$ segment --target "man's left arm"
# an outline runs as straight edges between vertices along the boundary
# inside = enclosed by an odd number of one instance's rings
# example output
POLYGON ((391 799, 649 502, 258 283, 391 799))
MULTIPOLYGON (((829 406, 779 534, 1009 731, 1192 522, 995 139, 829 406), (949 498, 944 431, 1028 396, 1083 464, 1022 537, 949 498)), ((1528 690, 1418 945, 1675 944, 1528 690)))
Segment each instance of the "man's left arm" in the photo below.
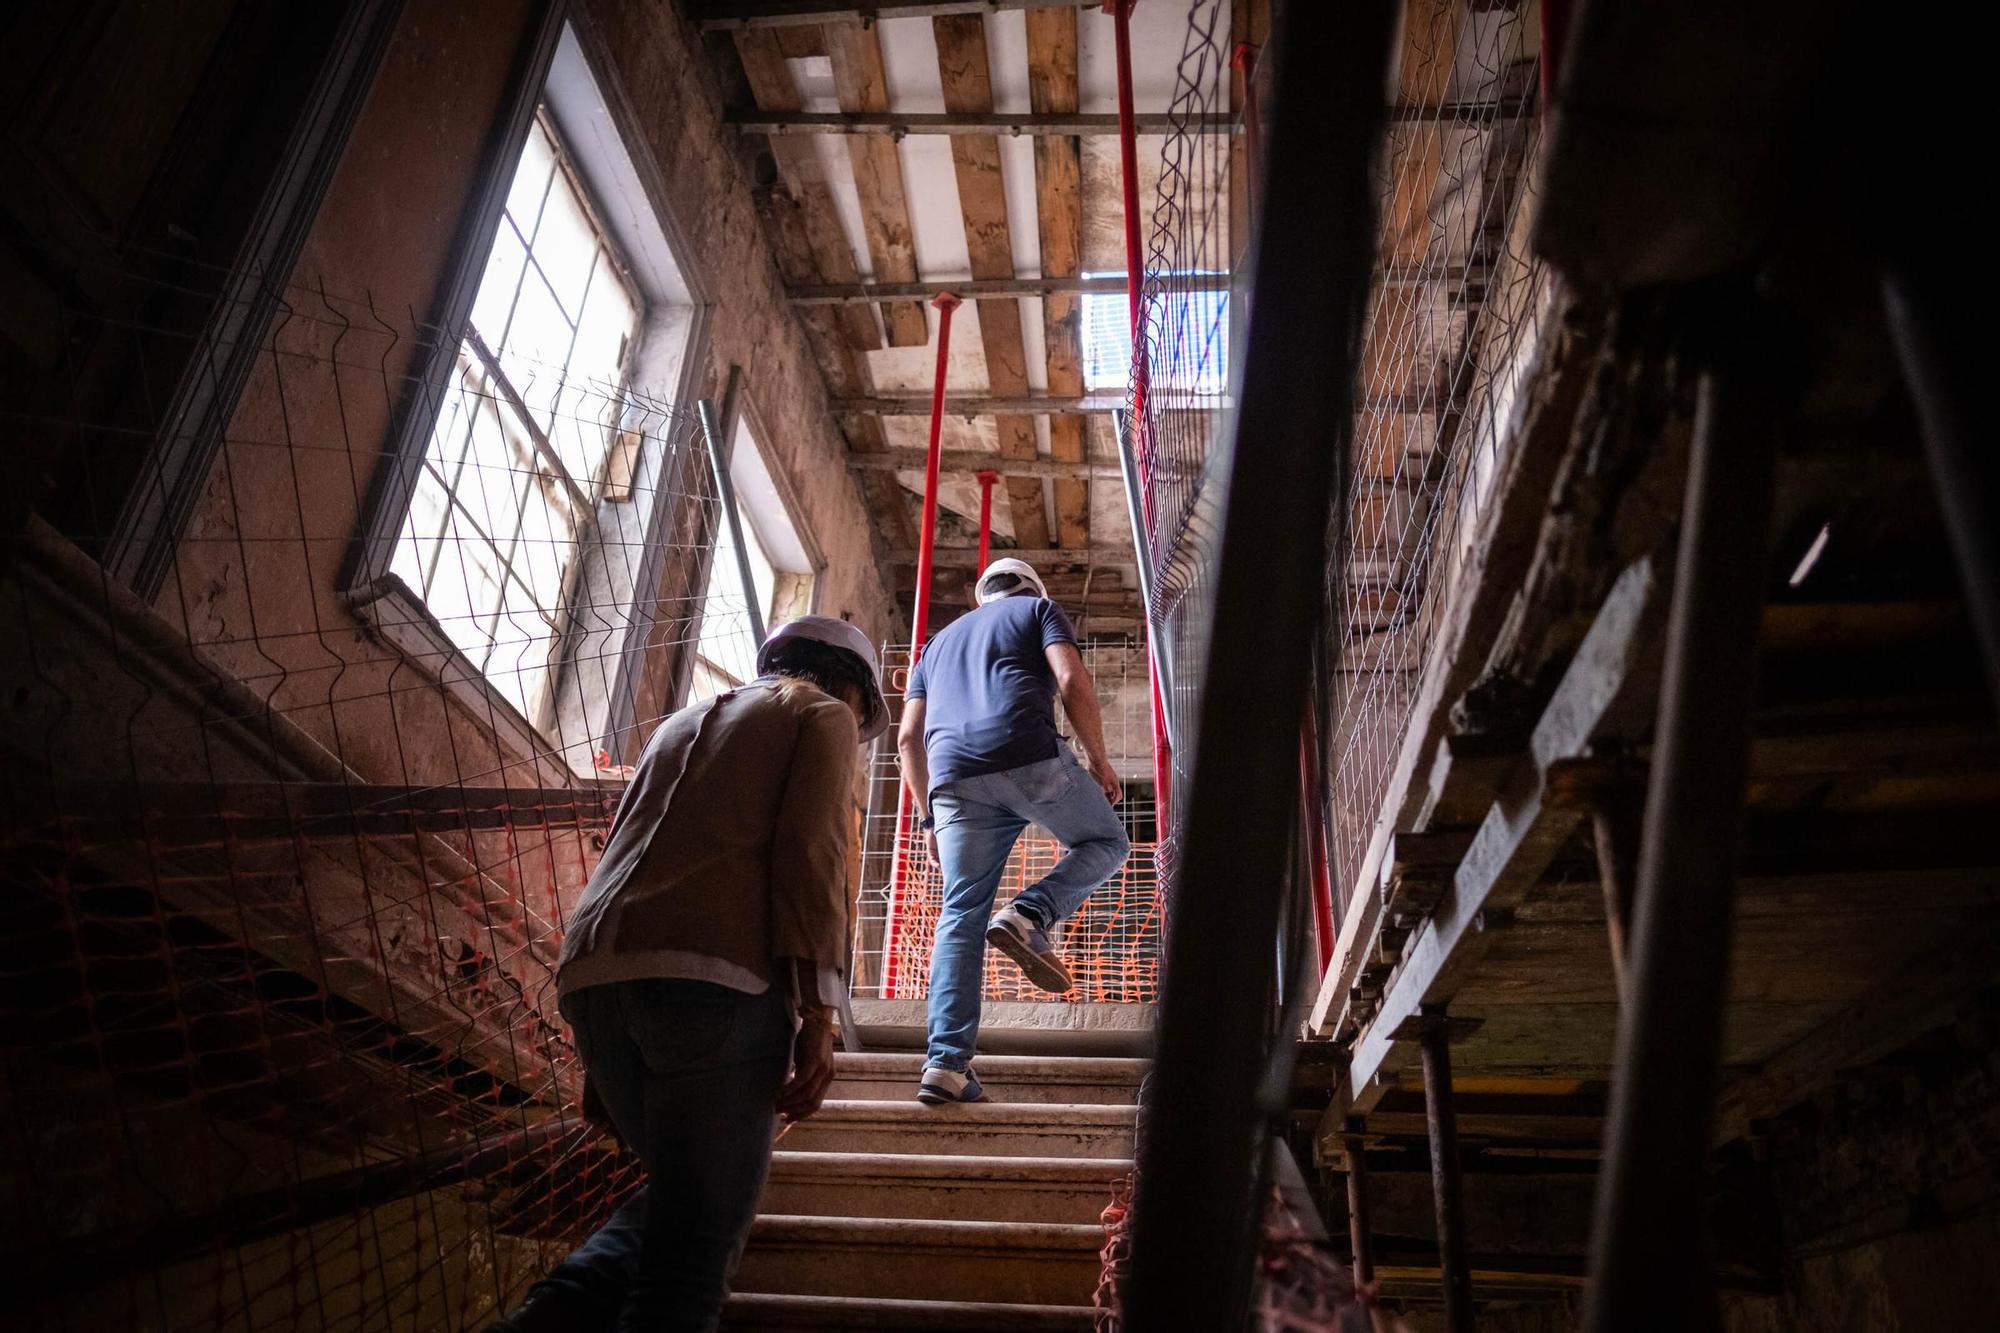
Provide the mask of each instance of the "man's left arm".
POLYGON ((809 709, 802 719, 772 846, 771 875, 772 948, 781 969, 774 982, 790 989, 802 1021, 795 1043, 793 1076, 776 1099, 779 1113, 794 1121, 816 1112, 832 1079, 833 998, 825 994, 826 978, 837 975, 847 945, 848 877, 852 831, 850 805, 858 746, 854 715, 846 705, 829 701, 809 709))
POLYGON ((1115 804, 1122 799, 1122 783, 1109 759, 1104 739, 1100 704, 1094 682, 1083 662, 1080 651, 1073 642, 1056 642, 1048 645, 1043 651, 1055 676, 1058 693, 1071 726, 1084 750, 1087 769, 1109 801, 1115 804))

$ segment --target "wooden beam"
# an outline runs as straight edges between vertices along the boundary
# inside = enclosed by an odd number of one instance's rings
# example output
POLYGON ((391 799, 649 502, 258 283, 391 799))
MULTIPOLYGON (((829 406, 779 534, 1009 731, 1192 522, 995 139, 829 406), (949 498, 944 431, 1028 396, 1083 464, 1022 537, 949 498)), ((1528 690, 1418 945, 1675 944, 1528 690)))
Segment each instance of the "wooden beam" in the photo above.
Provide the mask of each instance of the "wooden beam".
MULTIPOLYGON (((1035 174, 1041 269, 1046 277, 1070 281, 1081 277, 1081 213, 1080 141, 1075 136, 1039 137, 1035 143, 1035 174)), ((1073 114, 1079 105, 1077 19, 1074 9, 1037 11, 1026 15, 1031 106, 1037 113, 1073 114)), ((1042 306, 1048 392, 1082 395, 1081 300, 1072 293, 1044 295, 1042 306)), ((1089 545, 1090 496, 1087 484, 1081 479, 1057 479, 1052 488, 1058 541, 1065 546, 1089 545)), ((1086 421, 1078 415, 1058 415, 1049 419, 1050 453, 1057 460, 1080 462, 1086 455, 1086 421)))
MULTIPOLYGON (((729 111, 724 120, 741 132, 771 136, 832 134, 897 139, 910 135, 933 136, 990 134, 1018 137, 1111 136, 1119 132, 1118 116, 1107 113, 1005 113, 966 114, 884 111, 866 112, 774 112, 760 111, 729 111)), ((1390 107, 1391 121, 1406 124, 1484 124, 1498 119, 1513 120, 1531 113, 1487 103, 1455 103, 1439 105, 1390 107)), ((1134 118, 1139 133, 1235 135, 1241 132, 1239 116, 1216 112, 1179 117, 1171 113, 1138 113, 1134 118)), ((1060 17, 1064 10, 1048 10, 1043 13, 1060 17)))
MULTIPOLYGON (((830 283, 854 283, 860 280, 858 265, 841 225, 817 150, 810 142, 781 137, 771 140, 772 151, 785 184, 799 204, 805 239, 820 281, 830 283)), ((798 111, 803 101, 777 36, 768 30, 737 31, 734 41, 755 101, 761 109, 776 111, 798 111)), ((883 344, 873 316, 863 309, 843 309, 839 315, 842 332, 852 346, 860 350, 878 350, 883 344)))
MULTIPOLYGON (((849 138, 846 145, 858 194, 864 233, 875 279, 902 284, 916 280, 918 273, 899 148, 893 139, 873 136, 849 138)), ((822 28, 832 69, 836 98, 845 113, 879 113, 888 111, 889 98, 877 27, 855 23, 829 23, 822 28)), ((885 302, 881 308, 889 343, 894 346, 923 346, 929 342, 929 324, 920 298, 885 302)))
MULTIPOLYGON (((972 277, 986 281, 1016 277, 997 138, 960 135, 950 141, 972 277)), ((994 110, 984 19, 975 13, 932 19, 943 95, 947 112, 985 114, 994 110)), ((990 391, 1000 397, 1030 394, 1018 299, 990 298, 977 300, 979 326, 990 391)), ((1024 548, 1046 548, 1053 543, 1040 479, 1015 476, 1005 482, 1015 539, 1024 548)), ((1033 420, 1025 414, 995 412, 998 449, 1003 458, 1034 458, 1038 452, 1033 420)))
MULTIPOLYGON (((946 415, 969 416, 1015 413, 1074 412, 1108 412, 1125 409, 1129 401, 1123 393, 1068 395, 1024 391, 1016 393, 974 394, 946 394, 946 415)), ((890 416, 929 416, 933 405, 929 395, 878 395, 835 400, 835 411, 890 416)), ((1438 396, 1425 393, 1371 395, 1359 403, 1359 415, 1418 414, 1440 410, 1438 396)), ((1223 394, 1190 396, 1183 402, 1171 401, 1167 392, 1155 392, 1150 402, 1167 409, 1182 407, 1194 410, 1222 410, 1231 404, 1223 394)), ((1012 302, 981 302, 982 309, 990 303, 1008 307, 1012 302)), ((1010 327, 1018 332, 1018 316, 1010 321, 1010 327)))
MULTIPOLYGON (((1043 277, 996 279, 935 279, 906 283, 868 283, 789 286, 787 296, 798 305, 833 305, 901 299, 930 299, 946 291, 965 299, 996 296, 1043 297, 1061 292, 1123 297, 1127 287, 1124 277, 1043 277)), ((1449 286, 1467 282, 1485 284, 1485 271, 1456 265, 1440 266, 1417 265, 1378 269, 1373 279, 1381 288, 1414 288, 1438 282, 1449 286)), ((1230 274, 1229 273, 1178 275, 1172 280, 1175 291, 1227 291, 1233 282, 1230 274)))
POLYGON ((995 12, 1057 8, 1093 7, 1102 0, 712 0, 700 8, 696 26, 702 31, 737 31, 839 21, 871 22, 883 19, 951 15, 982 15, 995 12))
MULTIPOLYGON (((1052 113, 1002 113, 964 114, 911 113, 884 110, 872 113, 799 113, 731 112, 724 119, 742 132, 772 135, 810 135, 829 134, 896 139, 909 135, 991 135, 1047 137, 1116 136, 1120 126, 1116 114, 1052 113)), ((1135 117, 1140 131, 1163 134, 1185 129, 1203 133, 1226 134, 1237 132, 1236 118, 1222 113, 1191 116, 1184 127, 1179 118, 1167 113, 1144 113, 1135 117)), ((1075 11, 1056 9, 1028 15, 1030 24, 1042 19, 1075 21, 1075 11)))
POLYGON ((1651 559, 1641 559, 1621 574, 1532 733, 1527 756, 1479 828, 1436 911, 1414 936, 1372 1019, 1357 1042, 1349 1072, 1352 1105, 1361 1112, 1372 1108, 1385 1088, 1377 1075, 1398 1070, 1412 1058, 1406 1033, 1425 1005, 1448 1002, 1587 812, 1582 801, 1564 790, 1561 767, 1584 756, 1593 741, 1607 734, 1633 734, 1642 724, 1654 681, 1666 600, 1651 559))
MULTIPOLYGON (((1133 563, 1135 557, 1131 547, 1082 548, 1003 549, 995 547, 990 552, 991 558, 1010 556, 1026 560, 1040 570, 1052 565, 1101 563, 1124 565, 1133 563)), ((957 568, 973 569, 977 567, 978 552, 976 548, 939 546, 934 551, 934 561, 957 568)), ((917 550, 910 548, 888 550, 883 556, 890 564, 916 564, 917 550)))
MULTIPOLYGON (((1068 460, 1049 458, 1023 459, 1003 459, 996 455, 974 450, 946 450, 941 454, 941 468, 948 472, 971 473, 988 470, 1008 475, 1073 479, 1122 480, 1119 465, 1108 461, 1068 460)), ((857 472, 922 472, 926 465, 926 453, 923 449, 905 448, 865 454, 849 454, 848 467, 857 472)), ((1088 542, 1064 542, 1069 546, 1087 546, 1088 542)))

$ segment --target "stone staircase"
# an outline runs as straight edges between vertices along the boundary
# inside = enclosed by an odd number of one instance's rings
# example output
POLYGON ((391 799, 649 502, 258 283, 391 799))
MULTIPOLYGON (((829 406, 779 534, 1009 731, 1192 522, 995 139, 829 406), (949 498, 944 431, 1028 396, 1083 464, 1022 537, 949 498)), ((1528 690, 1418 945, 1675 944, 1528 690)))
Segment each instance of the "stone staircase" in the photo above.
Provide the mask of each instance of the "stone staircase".
POLYGON ((990 1100, 977 1106, 926 1107, 913 1099, 922 1061, 917 1054, 836 1054, 836 1081, 821 1111, 782 1138, 724 1323, 732 1330, 884 1329, 1089 1330, 1100 1267, 1101 1212, 1130 1166, 1138 1087, 1146 1063, 1133 1059, 1050 1056, 982 1056, 974 1065, 990 1100))

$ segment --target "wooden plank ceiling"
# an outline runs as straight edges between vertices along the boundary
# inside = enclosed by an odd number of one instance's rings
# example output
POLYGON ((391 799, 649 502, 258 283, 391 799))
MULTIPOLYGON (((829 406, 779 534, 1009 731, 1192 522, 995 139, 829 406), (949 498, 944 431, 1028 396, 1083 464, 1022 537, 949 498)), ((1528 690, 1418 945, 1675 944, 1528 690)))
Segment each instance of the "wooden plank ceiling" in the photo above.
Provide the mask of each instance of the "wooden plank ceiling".
MULTIPOLYGON (((723 87, 748 89, 730 110, 753 151, 768 146, 776 181, 759 192, 760 213, 789 289, 825 378, 893 587, 909 606, 914 572, 903 562, 917 546, 921 477, 908 468, 924 440, 937 320, 923 300, 928 291, 966 281, 1000 285, 970 296, 956 315, 947 389, 955 405, 944 426, 947 455, 933 628, 964 604, 977 536, 978 470, 997 470, 994 547, 1090 577, 1089 631, 1140 632, 1132 540, 1122 516, 1112 419, 1095 400, 1123 400, 1123 385, 1086 386, 1083 275, 1123 269, 1116 153, 1084 153, 1081 135, 1098 133, 1087 115, 1112 111, 1112 20, 1096 6, 1067 3, 999 13, 921 12, 870 22, 839 16, 767 26, 709 23, 713 56, 742 70, 721 69, 723 87), (978 118, 1033 115, 1032 164, 978 118), (929 117, 909 134, 871 132, 887 116, 929 117)), ((1187 18, 1170 6, 1140 6, 1133 20, 1139 110, 1155 119, 1167 110, 1187 18)), ((1142 198, 1149 200, 1163 138, 1141 135, 1142 198)))

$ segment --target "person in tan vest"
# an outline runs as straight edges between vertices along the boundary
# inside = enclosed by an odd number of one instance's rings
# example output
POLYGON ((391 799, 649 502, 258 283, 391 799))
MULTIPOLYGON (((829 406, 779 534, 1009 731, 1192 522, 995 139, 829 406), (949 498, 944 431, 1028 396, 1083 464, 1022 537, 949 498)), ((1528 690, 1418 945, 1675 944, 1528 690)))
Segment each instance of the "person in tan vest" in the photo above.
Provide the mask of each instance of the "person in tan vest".
POLYGON ((643 753, 617 812, 607 844, 569 923, 558 969, 559 1002, 587 1071, 587 1093, 647 1167, 647 1188, 530 1294, 527 1304, 494 1327, 514 1333, 559 1329, 706 1330, 715 1328, 768 1171, 777 1119, 800 1120, 817 1110, 831 1081, 834 1017, 847 956, 857 748, 888 724, 875 651, 861 631, 843 621, 807 615, 776 629, 758 655, 758 679, 663 719, 643 753))

